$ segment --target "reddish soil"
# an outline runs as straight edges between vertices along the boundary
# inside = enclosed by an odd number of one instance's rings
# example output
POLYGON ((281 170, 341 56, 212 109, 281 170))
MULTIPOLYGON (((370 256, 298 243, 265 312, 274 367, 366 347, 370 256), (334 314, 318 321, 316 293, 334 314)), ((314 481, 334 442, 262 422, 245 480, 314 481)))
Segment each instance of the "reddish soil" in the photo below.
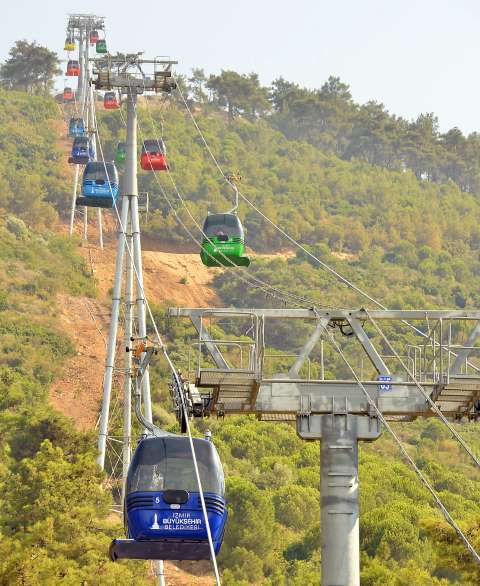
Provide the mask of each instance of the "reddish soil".
POLYGON ((215 580, 212 575, 210 562, 184 562, 178 565, 172 562, 165 562, 165 566, 164 570, 165 574, 165 580, 166 586, 212 586, 215 584, 215 580))
POLYGON ((77 354, 65 362, 61 378, 57 379, 51 389, 51 401, 58 410, 73 418, 77 427, 83 430, 91 429, 95 425, 102 388, 103 369, 105 360, 105 351, 106 337, 108 330, 108 316, 98 301, 82 297, 74 297, 64 294, 59 294, 57 298, 59 309, 60 328, 67 333, 75 343, 77 354))
MULTIPOLYGON (((113 283, 116 249, 114 239, 107 238, 103 250, 93 244, 85 243, 80 250, 97 282, 98 299, 91 299, 63 294, 58 295, 59 315, 62 329, 74 340, 78 354, 65 362, 62 378, 56 380, 52 388, 51 399, 56 408, 73 418, 78 427, 85 430, 94 427, 98 415, 102 392, 103 373, 110 316, 111 290, 113 283)), ((218 305, 219 301, 210 284, 216 272, 206 268, 201 263, 198 254, 186 254, 148 250, 143 253, 144 284, 147 298, 154 303, 166 302, 187 306, 199 306, 218 305)))

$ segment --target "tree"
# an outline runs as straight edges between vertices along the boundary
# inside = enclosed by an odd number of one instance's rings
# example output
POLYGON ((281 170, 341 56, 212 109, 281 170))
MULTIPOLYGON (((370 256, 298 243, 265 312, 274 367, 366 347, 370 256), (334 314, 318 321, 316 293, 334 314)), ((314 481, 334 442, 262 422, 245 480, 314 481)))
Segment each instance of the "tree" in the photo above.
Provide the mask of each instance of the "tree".
POLYGON ((425 113, 418 116, 416 121, 411 123, 406 134, 406 143, 403 149, 404 158, 406 165, 412 169, 418 179, 436 180, 438 176, 439 148, 439 125, 438 118, 432 113, 425 113))
POLYGON ((308 487, 299 486, 294 484, 291 484, 279 489, 274 495, 273 500, 277 521, 284 525, 297 531, 304 530, 316 522, 320 516, 319 505, 320 496, 318 490, 308 487))
POLYGON ((45 47, 39 45, 34 41, 32 44, 25 40, 15 41, 15 45, 10 49, 9 58, 0 68, 0 77, 4 83, 7 82, 8 86, 15 89, 22 89, 32 94, 46 94, 51 90, 55 76, 61 73, 57 54, 45 47))
POLYGON ((253 73, 247 75, 228 70, 222 70, 220 75, 211 75, 206 85, 208 89, 212 91, 215 101, 218 105, 227 109, 229 120, 232 121, 237 115, 246 115, 254 119, 268 110, 269 106, 267 88, 261 86, 259 82, 258 75, 253 73))
POLYGON ((0 573, 0 584, 79 584, 108 585, 133 583, 143 585, 147 583, 144 566, 137 564, 120 565, 106 562, 106 553, 110 539, 108 530, 118 531, 119 527, 108 525, 109 495, 101 486, 102 475, 95 461, 93 452, 77 454, 74 448, 69 455, 45 439, 34 458, 25 458, 12 468, 2 483, 2 512, 0 516, 0 525, 2 529, 0 573), (98 529, 99 523, 106 529, 98 529))
POLYGON ((357 107, 353 102, 349 87, 337 77, 330 76, 320 90, 313 90, 301 89, 280 78, 274 82, 271 97, 276 109, 285 112, 287 107, 294 124, 288 125, 285 120, 279 125, 287 130, 286 134, 291 138, 305 138, 313 144, 323 149, 343 154, 347 145, 351 132, 353 117, 357 107))
POLYGON ((269 97, 276 111, 280 113, 284 113, 287 112, 290 104, 299 91, 299 85, 286 81, 282 76, 273 81, 271 85, 269 97))
POLYGON ((355 157, 364 159, 370 163, 384 166, 388 168, 400 168, 401 164, 398 147, 400 137, 405 125, 404 121, 389 114, 384 105, 370 100, 359 108, 354 120, 353 128, 350 142, 343 156, 348 159, 355 157))
POLYGON ((442 174, 448 179, 455 181, 464 190, 468 190, 469 184, 467 176, 466 153, 467 140, 461 131, 455 126, 445 134, 440 137, 441 143, 447 152, 441 165, 442 174))
POLYGON ((193 68, 192 71, 192 76, 188 80, 192 87, 193 98, 196 102, 201 103, 205 103, 208 98, 207 94, 205 91, 205 85, 208 79, 203 69, 199 68, 193 68))
POLYGON ((271 548, 274 531, 274 506, 268 495, 258 489, 251 481, 235 476, 228 478, 227 489, 229 504, 229 519, 226 529, 224 544, 221 554, 226 557, 236 548, 243 548, 254 551, 260 557, 266 555, 271 548))
MULTIPOLYGON (((190 95, 191 87, 188 80, 186 76, 182 74, 175 74, 175 81, 177 85, 178 93, 181 93, 190 105, 191 103, 190 95)), ((181 105, 184 101, 180 99, 181 105)))

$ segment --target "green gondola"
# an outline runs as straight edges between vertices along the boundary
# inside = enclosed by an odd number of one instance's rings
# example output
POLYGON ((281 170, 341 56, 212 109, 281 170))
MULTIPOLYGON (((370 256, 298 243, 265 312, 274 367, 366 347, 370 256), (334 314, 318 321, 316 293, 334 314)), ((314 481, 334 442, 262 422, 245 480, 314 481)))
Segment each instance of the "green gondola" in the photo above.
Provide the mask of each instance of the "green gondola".
POLYGON ((96 53, 99 54, 103 54, 107 53, 107 48, 106 41, 102 39, 101 39, 96 42, 96 53))
POLYGON ((250 259, 245 253, 245 244, 243 227, 237 215, 233 213, 224 213, 222 214, 209 214, 206 219, 203 228, 205 236, 202 243, 201 258, 203 264, 208 267, 235 266, 241 266, 248 267, 250 264, 250 259))
POLYGON ((118 164, 122 164, 125 162, 126 158, 126 143, 122 142, 119 142, 117 146, 115 154, 115 162, 118 164))

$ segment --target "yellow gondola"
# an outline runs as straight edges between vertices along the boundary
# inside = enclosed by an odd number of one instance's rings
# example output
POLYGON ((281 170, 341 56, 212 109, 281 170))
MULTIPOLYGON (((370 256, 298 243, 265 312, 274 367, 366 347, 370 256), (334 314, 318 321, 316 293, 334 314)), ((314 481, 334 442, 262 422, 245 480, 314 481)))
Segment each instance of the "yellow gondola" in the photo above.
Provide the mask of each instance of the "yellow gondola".
POLYGON ((75 49, 75 42, 73 38, 69 37, 67 37, 65 41, 64 50, 67 51, 74 51, 75 49))

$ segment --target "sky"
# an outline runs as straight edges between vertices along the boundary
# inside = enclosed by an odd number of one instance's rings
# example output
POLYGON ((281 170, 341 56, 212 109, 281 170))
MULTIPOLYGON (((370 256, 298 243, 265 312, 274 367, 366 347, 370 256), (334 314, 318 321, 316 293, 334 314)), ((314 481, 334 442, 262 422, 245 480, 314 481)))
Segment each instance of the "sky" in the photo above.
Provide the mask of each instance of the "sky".
POLYGON ((170 2, 143 0, 137 2, 114 0, 109 2, 56 0, 3 0, 0 24, 0 61, 6 60, 11 45, 18 39, 34 40, 56 51, 63 58, 67 13, 93 13, 106 18, 107 41, 110 51, 132 52, 145 51, 145 56, 168 55, 180 61, 176 71, 189 74, 193 67, 202 67, 208 74, 231 68, 242 73, 257 72, 265 85, 279 76, 309 88, 319 88, 330 75, 338 76, 349 85, 354 99, 361 103, 371 100, 382 102, 390 112, 411 119, 423 112, 433 112, 438 116, 442 131, 457 125, 464 133, 480 131, 480 0, 174 0, 170 2))

